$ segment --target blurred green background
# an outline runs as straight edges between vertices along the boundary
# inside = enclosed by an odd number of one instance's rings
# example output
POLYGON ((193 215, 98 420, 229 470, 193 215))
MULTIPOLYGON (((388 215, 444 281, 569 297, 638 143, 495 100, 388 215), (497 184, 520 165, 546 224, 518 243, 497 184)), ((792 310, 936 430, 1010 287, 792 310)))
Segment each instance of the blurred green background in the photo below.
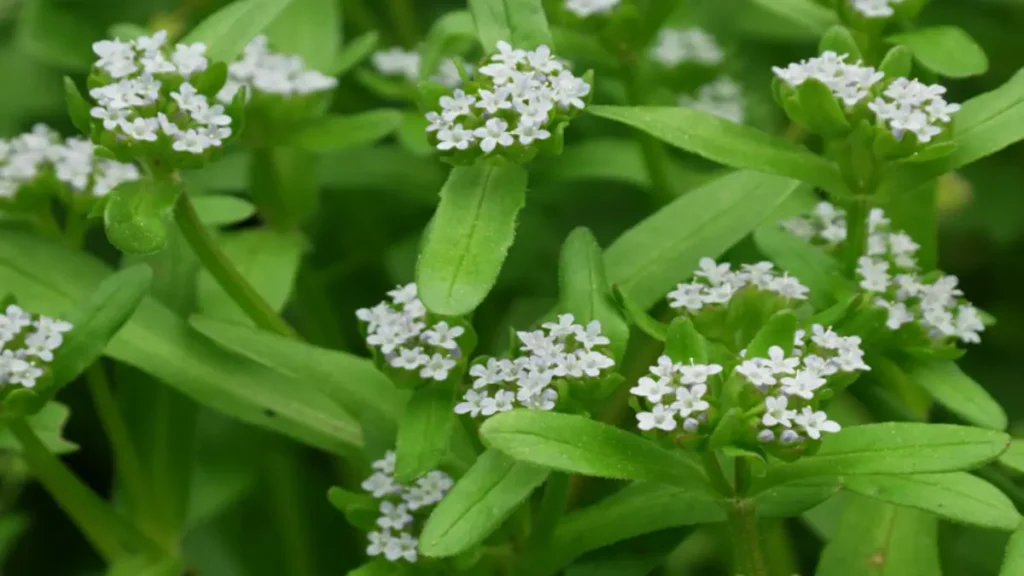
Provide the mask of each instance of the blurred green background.
MULTIPOLYGON (((298 547, 310 556, 314 574, 340 574, 362 562, 364 541, 327 503, 324 494, 332 483, 351 482, 361 469, 205 411, 199 411, 195 450, 167 475, 189 474, 193 479, 186 556, 198 575, 287 575, 283 558, 298 547)), ((307 228, 311 242, 286 314, 316 344, 363 353, 353 312, 377 301, 394 284, 411 280, 420 232, 433 210, 447 167, 397 137, 371 148, 349 150, 321 158, 317 174, 322 184, 321 208, 307 228)), ((587 225, 605 245, 660 206, 651 193, 639 146, 623 128, 585 116, 571 126, 564 155, 532 164, 528 204, 521 216, 518 235, 497 288, 474 317, 485 350, 500 347, 510 326, 530 324, 555 301, 558 249, 571 228, 587 225)), ((1000 319, 962 361, 963 367, 1007 408, 1014 429, 1024 425, 1024 399, 1018 362, 1024 349, 1024 303, 1018 283, 1024 276, 1024 146, 1017 145, 941 181, 939 189, 941 268, 959 276, 968 298, 1000 319)), ((181 33, 227 2, 223 0, 0 0, 0 137, 12 137, 41 121, 70 136, 74 130, 64 110, 62 76, 70 75, 81 83, 92 59, 90 45, 126 22, 181 33)), ((787 128, 769 93, 770 67, 813 54, 817 38, 747 0, 658 0, 680 5, 673 21, 698 24, 713 32, 728 50, 727 71, 745 86, 750 124, 782 134, 787 128)), ((55 575, 101 573, 102 564, 41 488, 16 482, 19 462, 4 458, 8 482, 0 487, 0 550, 4 554, 3 575, 55 575)), ((956 23, 983 45, 992 63, 986 75, 950 84, 950 101, 961 101, 1001 85, 1024 64, 1024 0, 935 0, 922 12, 921 25, 956 23)), ((456 0, 341 0, 345 41, 373 29, 382 33, 381 47, 416 44, 440 14, 466 6, 456 0)), ((713 574, 717 568, 702 561, 726 550, 728 541, 709 529, 696 533, 676 529, 615 546, 619 558, 639 561, 672 551, 663 574, 713 574)), ((82 447, 66 461, 101 493, 112 494, 110 455, 90 402, 81 387, 71 387, 63 399, 73 410, 65 436, 82 447)), ((943 536, 946 573, 981 575, 997 573, 1006 535, 946 525, 943 536)), ((189 179, 202 190, 244 194, 248 158, 237 152, 189 179)), ((559 54, 598 71, 596 102, 622 103, 622 85, 575 36, 559 43, 559 54)), ((404 102, 385 102, 350 76, 343 79, 332 107, 346 113, 392 105, 412 110, 404 102)), ((820 542, 811 530, 794 520, 787 537, 779 530, 777 545, 789 547, 802 573, 812 573, 820 542)), ((674 182, 680 193, 719 173, 720 167, 673 151, 674 182)), ((581 563, 577 573, 627 574, 625 565, 601 563, 612 551, 606 550, 581 563)), ((114 263, 118 255, 94 228, 89 249, 114 263)), ((187 314, 195 307, 190 294, 176 294, 178 313, 187 314)), ((170 402, 190 403, 165 387, 153 385, 170 402)), ((119 365, 117 379, 149 378, 119 365)), ((688 80, 666 78, 665 86, 678 92, 688 80)), ((733 251, 738 259, 754 250, 743 243, 733 251)), ((166 446, 181 439, 156 439, 151 446, 166 446)))

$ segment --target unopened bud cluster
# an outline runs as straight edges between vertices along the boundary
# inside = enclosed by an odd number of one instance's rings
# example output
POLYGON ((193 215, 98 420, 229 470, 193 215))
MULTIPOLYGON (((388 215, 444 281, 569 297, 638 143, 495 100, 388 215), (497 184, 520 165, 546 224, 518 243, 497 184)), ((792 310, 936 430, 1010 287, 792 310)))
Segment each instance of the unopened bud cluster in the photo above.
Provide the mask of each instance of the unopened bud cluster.
POLYGON ((55 352, 64 344, 64 334, 73 329, 70 323, 44 316, 34 316, 15 305, 10 304, 0 316, 0 386, 17 385, 32 388, 45 373, 46 365, 53 361, 55 352))
POLYGON ((434 470, 419 478, 412 485, 402 485, 394 478, 396 455, 390 450, 383 458, 372 463, 374 473, 362 483, 362 488, 379 501, 379 515, 376 521, 376 529, 368 534, 367 556, 380 556, 391 562, 401 561, 416 562, 418 558, 418 532, 429 509, 442 500, 454 484, 450 476, 441 471, 434 470))
POLYGON ((517 332, 521 355, 511 359, 486 358, 473 365, 469 373, 473 380, 472 388, 465 393, 463 401, 455 406, 455 413, 486 417, 512 409, 517 405, 529 409, 550 411, 555 408, 560 396, 554 385, 559 380, 583 386, 594 383, 606 374, 615 364, 608 351, 610 340, 602 334, 600 321, 594 320, 586 325, 576 324, 573 314, 561 314, 556 321, 543 324, 541 330, 517 332))

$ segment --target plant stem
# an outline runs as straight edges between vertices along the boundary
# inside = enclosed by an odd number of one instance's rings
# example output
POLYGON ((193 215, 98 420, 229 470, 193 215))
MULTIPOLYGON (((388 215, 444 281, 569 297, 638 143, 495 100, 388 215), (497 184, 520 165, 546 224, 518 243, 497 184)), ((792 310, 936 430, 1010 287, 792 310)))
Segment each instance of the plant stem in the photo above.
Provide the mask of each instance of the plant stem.
POLYGON ((540 506, 536 515, 533 519, 530 540, 530 548, 537 554, 543 557, 553 534, 566 508, 572 484, 572 476, 568 474, 559 472, 552 472, 549 476, 545 486, 540 506))
POLYGON ((864 195, 855 195, 847 208, 847 232, 844 260, 847 269, 851 274, 856 270, 858 259, 866 253, 868 232, 868 219, 870 211, 870 196, 864 195))
POLYGON ((266 465, 270 503, 280 534, 280 542, 285 562, 290 568, 285 572, 291 576, 312 576, 316 574, 315 561, 310 547, 313 541, 309 534, 307 518, 304 517, 304 508, 301 497, 302 493, 297 477, 298 461, 296 453, 283 444, 270 449, 266 465))
POLYGON ((418 41, 419 35, 415 9, 410 0, 388 0, 388 6, 396 31, 398 37, 406 48, 414 48, 418 41))
POLYGON ((175 211, 175 219, 183 235, 203 266, 214 278, 220 286, 231 298, 259 327, 290 338, 299 338, 293 328, 283 321, 277 313, 240 273, 220 249, 201 221, 186 191, 180 195, 175 211))
POLYGON ((16 418, 8 422, 9 428, 23 449, 23 455, 36 477, 69 516, 86 538, 108 563, 125 556, 142 553, 160 555, 160 548, 120 517, 101 499, 69 470, 57 457, 50 453, 24 419, 16 418))
MULTIPOLYGON (((669 156, 662 143, 649 134, 636 130, 637 138, 641 146, 645 164, 651 181, 653 194, 661 203, 667 204, 677 197, 669 173, 669 156)), ((623 58, 623 67, 626 83, 628 103, 632 106, 640 106, 644 104, 644 96, 646 89, 633 58, 623 58)))
POLYGON ((733 506, 729 513, 729 525, 733 536, 737 565, 736 573, 745 576, 768 576, 768 570, 762 548, 762 542, 753 501, 738 498, 734 500, 733 506))

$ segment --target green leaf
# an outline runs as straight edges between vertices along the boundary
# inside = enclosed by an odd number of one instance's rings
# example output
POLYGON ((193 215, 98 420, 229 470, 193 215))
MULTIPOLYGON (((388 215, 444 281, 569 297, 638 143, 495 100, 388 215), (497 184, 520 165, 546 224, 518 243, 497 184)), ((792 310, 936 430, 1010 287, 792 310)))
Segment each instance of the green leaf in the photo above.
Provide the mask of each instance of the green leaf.
POLYGON ((107 278, 85 299, 63 317, 75 327, 64 337, 64 342, 51 365, 54 381, 53 393, 76 378, 103 355, 104 350, 110 341, 132 317, 148 293, 153 277, 152 269, 145 265, 139 265, 122 270, 107 278))
POLYGON ((999 576, 1013 576, 1024 573, 1024 525, 1013 534, 1008 543, 1004 559, 999 576))
POLYGON ((330 115, 316 119, 297 129, 288 136, 288 144, 313 152, 329 152, 370 145, 394 133, 399 127, 402 121, 402 112, 396 109, 381 109, 347 116, 330 115))
POLYGON ((1019 141, 1024 139, 1024 71, 1019 71, 1009 81, 995 90, 975 97, 963 104, 963 108, 954 116, 954 131, 952 141, 958 146, 953 153, 938 159, 927 162, 897 165, 885 178, 879 192, 883 195, 892 196, 916 189, 943 174, 954 171, 995 153, 1019 141))
POLYGON ((967 375, 951 360, 943 361, 915 361, 906 368, 906 373, 910 380, 923 388, 940 404, 963 419, 967 423, 995 430, 1005 430, 1008 424, 1006 413, 996 400, 990 396, 986 389, 967 375))
POLYGON ((641 436, 580 416, 537 411, 515 410, 490 417, 480 428, 480 434, 485 444, 519 460, 573 473, 599 477, 658 482, 696 490, 712 491, 701 468, 680 451, 668 450, 641 436))
POLYGON ((329 72, 332 76, 339 77, 343 76, 353 68, 362 62, 367 58, 376 50, 379 40, 379 32, 372 31, 360 36, 345 46, 333 59, 329 72))
MULTIPOLYGON (((330 453, 349 454, 363 442, 358 423, 315 388, 316 384, 300 378, 288 378, 244 357, 222 350, 191 329, 183 318, 155 300, 146 298, 133 317, 107 346, 106 354, 118 361, 139 368, 202 404, 236 419, 280 433, 330 453)), ((84 298, 111 273, 109 268, 94 258, 33 237, 8 230, 0 230, 0 285, 15 294, 26 308, 56 317, 84 298), (48 262, 49 266, 39 266, 39 262, 48 262)))
POLYGON ((77 130, 88 136, 91 132, 91 123, 90 106, 81 94, 75 82, 71 78, 64 76, 65 99, 69 116, 77 130))
POLYGON ((765 358, 769 357, 768 350, 773 346, 781 346, 788 356, 792 351, 793 344, 798 322, 795 314, 790 310, 781 310, 773 315, 757 333, 747 347, 747 358, 765 358))
POLYGON ((708 343, 696 328, 693 323, 688 317, 681 316, 674 319, 668 327, 665 340, 665 352, 674 362, 689 363, 692 359, 693 363, 702 364, 707 363, 709 355, 708 343))
POLYGON ((825 548, 815 573, 818 576, 935 576, 942 573, 939 561, 938 538, 938 519, 933 515, 910 508, 899 507, 865 498, 852 500, 843 513, 837 533, 825 548))
POLYGON ((334 0, 290 0, 290 4, 279 14, 266 31, 271 44, 276 51, 286 54, 300 56, 306 65, 322 72, 328 72, 331 68, 335 55, 340 49, 342 33, 341 26, 341 5, 334 0))
POLYGON ((592 114, 628 125, 643 131, 673 146, 699 155, 724 165, 797 179, 833 191, 843 191, 847 189, 837 168, 834 164, 803 147, 777 136, 694 109, 682 107, 638 107, 592 106, 587 109, 592 114))
POLYGON ((834 11, 815 3, 813 0, 752 0, 753 3, 778 16, 797 25, 816 36, 822 36, 830 27, 839 23, 838 17, 834 11))
POLYGON ((808 123, 806 127, 815 133, 828 137, 840 137, 850 132, 850 125, 839 102, 828 87, 820 81, 812 78, 804 82, 796 88, 803 120, 808 123))
MULTIPOLYGON (((275 311, 281 311, 289 299, 305 247, 305 239, 298 232, 283 232, 271 229, 248 229, 222 234, 218 237, 220 248, 238 271, 275 311)), ((202 271, 200 275, 197 290, 198 309, 205 315, 222 320, 248 324, 253 321, 241 310, 208 272, 202 271)))
POLYGON ((147 556, 134 556, 119 559, 110 566, 104 576, 179 576, 185 568, 183 562, 180 558, 166 557, 157 559, 147 556))
POLYGON ((518 462, 495 450, 486 450, 438 505, 427 520, 420 535, 420 550, 424 555, 432 557, 446 557, 460 554, 482 542, 508 518, 513 512, 548 476, 550 470, 524 462, 518 462))
POLYGON ((21 53, 61 69, 83 72, 87 72, 93 63, 92 43, 103 38, 103 31, 74 10, 73 5, 59 0, 26 0, 22 5, 17 17, 14 38, 16 46, 21 53))
POLYGON ((561 309, 574 315, 576 322, 585 325, 594 320, 600 321, 603 334, 610 339, 613 356, 618 362, 623 357, 629 337, 629 328, 622 316, 613 304, 611 292, 606 276, 603 255, 599 245, 591 232, 585 228, 577 228, 571 232, 562 247, 559 269, 561 309))
MULTIPOLYGON (((74 452, 78 450, 78 445, 67 440, 63 436, 64 427, 70 415, 68 407, 57 402, 47 402, 42 410, 26 419, 27 424, 36 434, 49 451, 55 454, 65 454, 74 452)), ((22 448, 20 444, 6 427, 0 429, 0 450, 21 452, 22 448)))
POLYGON ((665 341, 668 333, 668 326, 656 319, 650 315, 619 288, 615 285, 613 292, 616 301, 624 313, 629 323, 635 326, 652 338, 659 341, 665 341))
POLYGON ((468 4, 477 28, 477 32, 485 53, 494 53, 497 42, 503 40, 511 43, 514 48, 528 50, 534 49, 541 45, 546 45, 553 48, 553 43, 544 10, 542 0, 469 0, 468 4))
POLYGON ((909 48, 921 65, 943 76, 954 78, 964 78, 983 74, 988 71, 989 61, 983 49, 965 30, 955 26, 938 26, 940 27, 921 28, 890 36, 887 41, 909 48))
POLYGON ((1011 443, 1007 451, 1003 453, 999 459, 1000 463, 1024 474, 1024 440, 1020 439, 1014 439, 1011 443))
POLYGON ((421 78, 428 78, 436 72, 444 56, 453 53, 460 45, 476 38, 475 24, 472 16, 467 10, 459 10, 446 13, 433 22, 421 50, 421 78))
POLYGON ((780 463, 770 467, 763 484, 770 485, 786 480, 824 475, 844 477, 865 474, 912 474, 948 472, 977 468, 995 459, 1006 450, 1010 440, 1006 434, 990 430, 955 425, 896 422, 845 427, 841 432, 826 436, 817 454, 803 457, 793 463, 780 463))
POLYGON ((859 47, 850 29, 842 25, 836 25, 830 26, 823 36, 819 44, 819 53, 823 53, 827 51, 832 51, 838 54, 849 54, 849 61, 857 61, 862 59, 861 52, 859 47))
POLYGON ((264 31, 294 0, 236 0, 209 16, 201 22, 180 41, 184 43, 204 42, 207 46, 206 56, 213 61, 231 62, 237 57, 252 38, 264 31))
POLYGON ((665 298, 675 285, 689 277, 702 257, 717 258, 757 227, 799 187, 799 183, 789 179, 743 171, 732 173, 684 195, 624 233, 604 252, 609 282, 618 286, 639 306, 646 309, 665 298))
POLYGON ((810 302, 818 309, 824 308, 835 301, 834 295, 853 291, 854 287, 851 282, 844 277, 841 265, 837 260, 820 249, 784 230, 776 222, 769 222, 757 229, 753 237, 760 252, 783 270, 793 276, 810 289, 808 296, 810 302))
POLYGON ((912 71, 913 61, 913 52, 908 48, 901 46, 895 46, 887 52, 878 69, 888 77, 908 77, 912 71))
POLYGON ((473 167, 454 167, 440 193, 440 203, 426 234, 417 266, 416 276, 420 297, 427 308, 437 314, 457 316, 471 312, 483 301, 495 283, 514 237, 517 214, 524 204, 528 173, 519 165, 479 164, 473 167))
POLYGON ((243 222, 251 218, 256 212, 256 207, 246 199, 235 196, 221 195, 205 195, 192 198, 193 205, 203 224, 208 227, 215 228, 229 226, 243 222))
POLYGON ((549 558, 543 573, 553 573, 584 554, 618 542, 670 528, 698 524, 723 522, 726 517, 720 498, 708 494, 655 483, 637 482, 626 487, 597 503, 569 514, 560 522, 549 547, 549 558))
POLYGON ((110 25, 108 29, 108 37, 124 41, 133 40, 140 37, 150 35, 149 29, 144 26, 131 22, 117 22, 110 25))
POLYGON ((753 499, 757 515, 762 518, 787 518, 796 516, 824 502, 838 493, 844 484, 838 477, 822 476, 778 485, 757 494, 753 499))
POLYGON ((451 390, 440 384, 431 384, 416 390, 407 403, 399 424, 396 445, 396 458, 395 477, 401 483, 409 483, 436 468, 446 456, 448 452, 457 418, 453 410, 453 395, 451 390))
POLYGON ((178 197, 183 191, 183 186, 179 183, 146 179, 123 184, 114 189, 107 198, 103 214, 106 234, 109 241, 121 251, 131 254, 149 254, 160 250, 167 244, 168 226, 178 197))
POLYGON ((984 480, 965 472, 942 474, 919 474, 904 476, 879 476, 873 475, 851 476, 844 479, 844 486, 846 490, 896 505, 912 507, 933 513, 949 520, 986 528, 1013 531, 1021 524, 1021 518, 1012 501, 997 488, 984 480))

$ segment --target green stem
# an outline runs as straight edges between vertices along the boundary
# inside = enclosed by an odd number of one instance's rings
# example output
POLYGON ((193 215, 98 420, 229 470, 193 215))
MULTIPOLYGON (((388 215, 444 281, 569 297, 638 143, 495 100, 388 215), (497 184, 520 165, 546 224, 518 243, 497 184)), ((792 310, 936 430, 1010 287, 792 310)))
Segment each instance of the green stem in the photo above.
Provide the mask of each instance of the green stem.
POLYGON ((387 2, 390 14, 396 30, 396 34, 406 48, 415 48, 419 38, 419 34, 415 9, 410 0, 388 0, 387 2))
POLYGON ((870 197, 866 195, 856 195, 848 205, 847 210, 847 235, 845 249, 844 262, 848 271, 852 274, 856 270, 858 259, 867 252, 868 225, 868 219, 870 211, 870 197))
POLYGON ((291 338, 299 338, 293 328, 283 321, 277 313, 237 270, 233 264, 220 249, 201 221, 186 192, 180 195, 175 211, 175 219, 183 235, 203 266, 214 278, 220 286, 245 313, 250 318, 261 328, 291 338))
POLYGON ((535 554, 544 556, 555 530, 566 508, 572 484, 572 476, 568 474, 559 472, 552 472, 549 476, 545 486, 540 506, 536 515, 533 519, 529 545, 535 554))
POLYGON ((280 531, 280 540, 284 558, 289 569, 285 572, 291 576, 314 576, 316 572, 310 547, 313 540, 309 537, 307 519, 303 517, 301 497, 301 488, 298 484, 296 473, 298 469, 295 455, 288 447, 282 446, 270 451, 267 469, 270 503, 274 511, 275 523, 280 531))
POLYGON ((8 422, 9 429, 22 447, 24 457, 35 476, 68 515, 87 539, 108 563, 125 556, 142 553, 160 555, 160 548, 115 513, 111 508, 80 480, 55 456, 49 452, 35 433, 23 419, 17 418, 8 422))
POLYGON ((737 567, 736 573, 745 576, 768 576, 769 573, 763 551, 763 544, 754 507, 753 501, 744 499, 735 499, 729 514, 729 525, 732 533, 736 555, 737 567))
MULTIPOLYGON (((647 171, 651 180, 653 195, 661 202, 666 204, 675 199, 676 195, 669 171, 670 158, 663 144, 652 136, 636 129, 636 134, 641 147, 647 171)), ((645 102, 644 95, 649 87, 645 86, 633 58, 623 58, 623 67, 626 83, 628 103, 632 106, 642 106, 645 102)))

